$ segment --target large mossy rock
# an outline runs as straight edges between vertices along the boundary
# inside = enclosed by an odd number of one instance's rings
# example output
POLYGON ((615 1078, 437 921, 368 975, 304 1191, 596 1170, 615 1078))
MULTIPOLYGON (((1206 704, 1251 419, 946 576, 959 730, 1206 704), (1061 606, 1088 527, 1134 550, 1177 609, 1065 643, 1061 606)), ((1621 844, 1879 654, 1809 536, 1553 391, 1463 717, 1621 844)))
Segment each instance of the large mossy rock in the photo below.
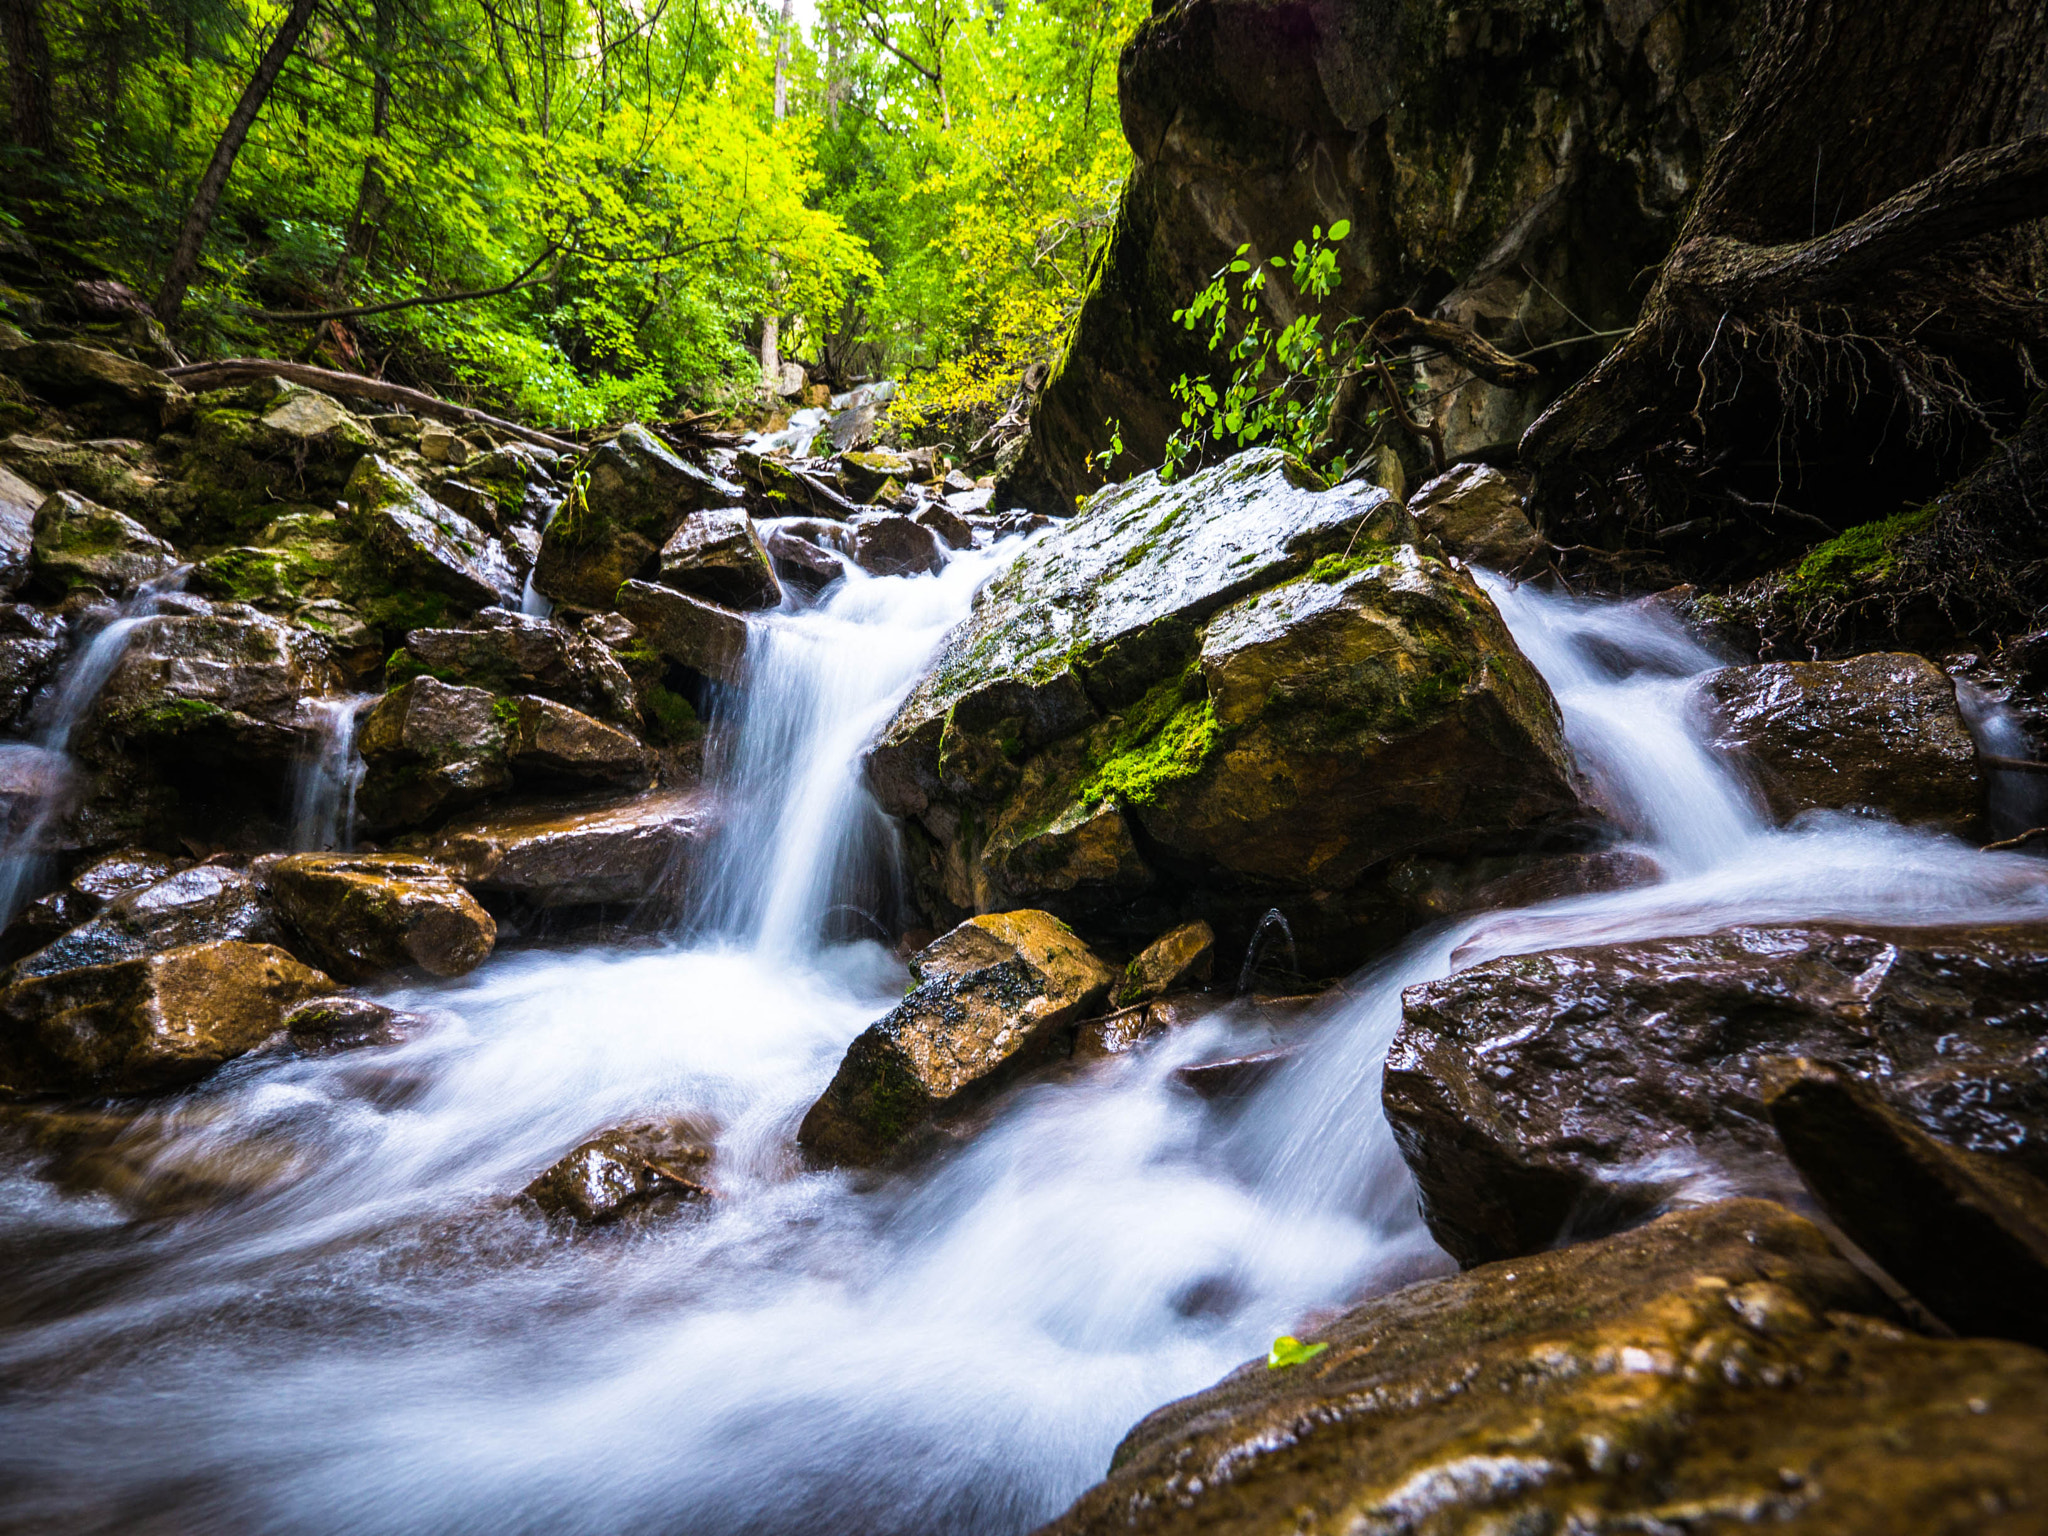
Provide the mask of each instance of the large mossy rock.
POLYGON ((446 867, 428 859, 392 854, 291 854, 260 859, 254 868, 281 912, 324 970, 348 982, 371 982, 411 966, 443 978, 465 975, 489 957, 498 935, 495 922, 446 867))
POLYGON ((627 799, 557 801, 502 807, 449 824, 436 838, 432 852, 471 889, 537 910, 650 903, 670 912, 688 886, 694 860, 716 824, 709 794, 701 789, 653 791, 627 799))
POLYGON ((471 520, 434 500, 409 474, 377 454, 366 454, 358 461, 344 492, 347 510, 340 521, 375 569, 394 585, 439 593, 464 609, 520 604, 521 585, 502 546, 471 520))
POLYGON ((1425 852, 1457 855, 1526 844, 1577 814, 1577 802, 1553 700, 1472 578, 1414 548, 1414 525, 1386 492, 1357 482, 1326 491, 1302 484, 1281 455, 1261 449, 1168 487, 1149 476, 1102 494, 988 586, 868 756, 868 775, 886 809, 914 820, 919 896, 938 919, 1033 904, 1141 943, 1177 917, 1207 916, 1228 950, 1239 949, 1266 908, 1282 906, 1315 969, 1344 969, 1408 923, 1382 877, 1392 860, 1425 852))
POLYGON ((275 515, 280 504, 329 505, 343 495, 364 454, 384 447, 371 427, 329 396, 274 378, 239 387, 209 392, 197 398, 187 433, 164 439, 159 448, 173 462, 190 504, 188 534, 204 543, 241 543, 275 515))
POLYGON ((936 1118, 973 1107, 1020 1072, 1066 1051, 1074 1026, 1105 999, 1116 978, 1063 923, 1046 912, 1022 911, 973 918, 932 943, 910 962, 914 985, 899 1006, 855 1039, 828 1089, 810 1109, 799 1130, 799 1143, 814 1162, 863 1167, 881 1162, 916 1139, 936 1118))
POLYGON ((2037 1531, 2048 1499, 2048 1355, 2014 1343, 1914 1337, 1884 1319, 1885 1302, 1812 1225, 1765 1201, 1731 1201, 1669 1217, 1620 1236, 1412 1286, 1353 1308, 1306 1335, 1327 1350, 1281 1370, 1253 1360, 1211 1388, 1158 1410, 1125 1436, 1107 1476, 1040 1536, 1339 1536, 1424 1536, 1766 1530, 1797 1536, 2016 1536, 2037 1531))
POLYGON ((583 487, 562 507, 544 533, 533 577, 535 588, 557 602, 581 609, 608 609, 622 581, 655 575, 660 553, 688 513, 735 502, 739 489, 681 459, 644 428, 631 424, 594 448, 582 463, 583 487))
POLYGON ((1888 1096, 1926 1131, 1951 1145, 1993 1154, 2037 1175, 2048 1175, 2048 1095, 2041 1090, 2048 1053, 2048 925, 1961 929, 1740 928, 1713 935, 1592 947, 1495 960, 1410 990, 1385 1066, 1384 1108, 1413 1174, 1433 1237, 1468 1265, 1545 1249, 1566 1233, 1611 1230, 1673 1201, 1730 1191, 1797 1197, 1799 1184, 1767 1117, 1758 1075, 1763 1057, 1814 1057, 1883 1083, 1888 1096))
POLYGON ((1340 310, 1369 317, 1428 293, 1439 316, 1467 324, 1512 352, 1545 345, 1537 384, 1494 387, 1441 360, 1416 368, 1433 393, 1460 385, 1435 408, 1453 456, 1511 448, 1542 407, 1603 355, 1604 342, 1551 345, 1634 322, 1641 300, 1639 276, 1669 252, 1708 152, 1728 124, 1760 26, 1762 0, 1693 7, 1505 0, 1480 8, 1423 0, 1331 5, 1301 0, 1189 0, 1155 8, 1126 44, 1119 72, 1119 109, 1136 161, 1072 334, 1032 410, 1029 441, 998 492, 1058 516, 1100 480, 1086 460, 1108 444, 1111 419, 1136 463, 1156 464, 1181 415, 1173 382, 1212 374, 1218 361, 1175 316, 1246 243, 1255 265, 1342 219, 1340 310))
POLYGON ((179 947, 145 956, 16 980, 0 991, 0 1092, 22 1095, 53 1093, 134 1094, 178 1087, 196 1081, 279 1030, 285 1012, 300 1002, 337 991, 335 982, 271 945, 228 940, 179 947))
POLYGON ((337 689, 341 681, 324 636, 236 604, 210 612, 155 616, 138 623, 100 695, 91 730, 96 738, 109 738, 125 750, 141 750, 214 765, 285 761, 307 745, 311 726, 303 703, 337 689))
POLYGON ((1847 809, 1962 833, 1980 820, 1985 802, 1975 745, 1957 701, 1955 684, 1934 662, 1910 653, 1873 653, 1845 660, 1733 667, 1707 674, 1698 684, 1713 747, 1753 773, 1772 813, 1782 821, 1810 809, 1847 809))
POLYGON ((71 491, 59 491, 44 500, 34 516, 32 549, 35 587, 48 596, 61 597, 79 588, 96 589, 109 595, 126 596, 146 583, 166 576, 180 564, 176 549, 130 517, 98 505, 71 491))

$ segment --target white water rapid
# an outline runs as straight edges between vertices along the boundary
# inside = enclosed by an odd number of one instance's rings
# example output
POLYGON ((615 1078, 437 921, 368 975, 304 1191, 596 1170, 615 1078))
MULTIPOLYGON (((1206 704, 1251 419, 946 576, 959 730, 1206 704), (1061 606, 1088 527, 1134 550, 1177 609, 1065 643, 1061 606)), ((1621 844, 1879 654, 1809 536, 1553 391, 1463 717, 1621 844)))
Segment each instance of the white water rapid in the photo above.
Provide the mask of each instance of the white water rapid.
POLYGON ((1440 1267, 1379 1110, 1379 1070, 1405 985, 1502 952, 1781 919, 1969 920, 2048 910, 2040 862, 1844 816, 1768 828, 1742 784, 1703 751, 1687 721, 1687 679, 1715 661, 1655 610, 1491 586, 1517 637, 1556 690, 1579 761, 1664 879, 1654 886, 1474 917, 1420 935, 1331 995, 1296 1059, 1238 1106, 1209 1105, 1173 1084, 1172 1068, 1270 1042, 1255 1005, 1010 1097, 983 1135, 921 1175, 873 1182, 800 1171, 791 1136, 852 1037, 900 995, 904 971, 862 928, 890 918, 892 833, 857 782, 857 754, 1002 554, 979 553, 930 578, 852 579, 818 610, 769 616, 750 651, 745 710, 719 773, 734 813, 687 938, 656 947, 507 952, 464 981, 394 995, 432 1020, 400 1043, 325 1057, 248 1059, 142 1116, 123 1145, 143 1169, 209 1166, 250 1174, 248 1192, 148 1223, 20 1172, 0 1177, 0 1520, 6 1530, 351 1533, 1013 1533, 1052 1515, 1102 1472, 1118 1437, 1151 1407, 1210 1382, 1319 1310, 1440 1267), (581 1137, 626 1119, 687 1110, 718 1121, 721 1199, 705 1212, 635 1230, 566 1237, 507 1198, 581 1137))
POLYGON ((378 696, 365 694, 308 700, 304 706, 316 726, 294 768, 289 838, 292 851, 350 851, 355 847, 355 796, 366 768, 356 749, 356 734, 362 713, 378 696))

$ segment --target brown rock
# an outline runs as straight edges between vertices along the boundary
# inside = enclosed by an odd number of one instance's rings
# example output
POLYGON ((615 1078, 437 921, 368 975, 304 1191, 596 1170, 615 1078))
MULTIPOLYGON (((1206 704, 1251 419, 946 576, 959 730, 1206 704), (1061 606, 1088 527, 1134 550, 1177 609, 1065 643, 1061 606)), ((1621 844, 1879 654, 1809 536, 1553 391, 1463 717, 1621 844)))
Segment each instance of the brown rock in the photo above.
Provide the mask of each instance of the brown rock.
POLYGON ((665 587, 637 581, 627 581, 616 590, 616 608, 633 622, 647 642, 668 659, 722 683, 740 682, 747 641, 747 620, 734 611, 665 587))
POLYGON ((2048 1105, 2039 1089, 2048 1052, 2048 925, 1956 929, 1738 928, 1723 933, 1501 958, 1409 990, 1384 1072, 1384 1109, 1419 1187, 1423 1212, 1437 1241, 1467 1265, 1544 1249, 1566 1234, 1608 1231, 1700 1191, 1799 1196, 1799 1183, 1769 1127, 1757 1078, 1760 1057, 1792 1054, 1836 1061, 1857 1074, 1883 1079, 1895 1100, 1923 1129, 1954 1145, 1990 1152, 2034 1174, 2048 1173, 2048 1105))
POLYGON ((844 555, 826 544, 799 531, 805 524, 772 526, 764 542, 780 577, 785 583, 813 597, 845 576, 849 563, 844 555))
POLYGON ((490 955, 496 939, 496 923, 444 866, 429 860, 394 854, 307 854, 269 856, 257 862, 256 872, 270 890, 280 910, 325 969, 347 981, 376 981, 393 971, 416 966, 438 977, 466 975, 490 955))
POLYGON ((1410 510, 1422 532, 1435 536, 1446 550, 1471 563, 1503 571, 1512 571, 1544 547, 1544 542, 1525 513, 1520 494, 1502 472, 1482 464, 1464 464, 1422 485, 1410 503, 1410 510))
POLYGON ((743 508, 726 508, 694 512, 684 517, 660 552, 661 583, 739 610, 773 608, 782 601, 782 591, 767 551, 743 508))
POLYGON ((929 529, 948 547, 956 551, 971 549, 973 545, 974 530, 963 517, 941 504, 932 504, 913 514, 913 521, 929 529))
POLYGON ((111 595, 124 595, 173 571, 179 563, 176 550, 132 519, 91 502, 71 491, 60 491, 45 499, 36 511, 33 526, 33 553, 36 587, 55 597, 80 587, 96 588, 111 595))
POLYGON ((603 1225, 629 1215, 658 1211, 662 1205, 708 1200, 716 1194, 705 1178, 714 1159, 713 1128, 695 1119, 677 1119, 640 1122, 608 1130, 579 1145, 529 1184, 523 1192, 547 1215, 564 1217, 583 1225, 603 1225))
MULTIPOLYGON (((284 939, 264 889, 248 873, 218 865, 203 863, 107 896, 97 914, 19 962, 11 974, 16 978, 47 976, 221 940, 238 940, 256 944, 280 944, 284 939)), ((109 890, 132 875, 139 880, 150 865, 89 870, 95 890, 109 890)))
POLYGON ((1950 680, 1931 660, 1909 654, 1877 653, 1842 661, 1768 664, 1709 673, 1699 684, 1712 731, 1711 745, 1752 769, 1772 813, 1782 821, 1812 807, 1873 812, 1894 820, 1965 831, 1979 818, 1984 802, 1975 749, 1950 680))
POLYGON ((497 713, 498 698, 484 689, 450 686, 430 677, 418 677, 389 693, 359 721, 357 742, 366 767, 357 800, 360 813, 374 827, 413 826, 509 787, 513 778, 504 754, 504 727, 497 713))
POLYGON ((0 1087, 15 1095, 51 1092, 130 1094, 183 1086, 250 1049, 279 1028, 284 1012, 298 1002, 336 990, 335 983, 274 946, 230 940, 182 947, 138 958, 14 981, 0 992, 0 1087))
POLYGON ((500 702, 498 713, 505 726, 504 750, 514 775, 522 781, 543 784, 645 786, 653 775, 653 757, 634 737, 563 704, 542 698, 523 697, 500 702))
POLYGON ((435 841, 433 853, 473 889, 513 897, 539 908, 631 903, 651 899, 673 902, 688 884, 691 859, 709 834, 712 823, 709 795, 695 789, 686 791, 654 791, 625 801, 566 802, 503 808, 448 826, 435 841))
POLYGON ((1213 971, 1215 936, 1209 924, 1198 919, 1183 924, 1156 940, 1127 965, 1115 1000, 1120 1007, 1152 999, 1177 989, 1207 984, 1213 971))
POLYGON ((422 1022, 417 1015, 404 1013, 362 997, 339 993, 302 1003, 286 1011, 281 1022, 293 1045, 304 1051, 316 1052, 397 1043, 409 1028, 422 1022))
POLYGON ((894 576, 935 572, 945 564, 938 538, 932 531, 904 515, 864 516, 855 526, 853 558, 863 569, 876 576, 894 576))
POLYGON ((910 967, 915 984, 899 1006, 855 1039, 830 1086, 805 1116, 798 1141, 816 1161, 856 1166, 878 1163, 912 1138, 935 1117, 972 1106, 1019 1072, 1062 1052, 1069 1042, 1070 1028, 1105 998, 1116 977, 1063 924, 1045 912, 1026 911, 975 917, 948 933, 914 957, 910 967))
POLYGON ((486 688, 498 693, 543 696, 602 718, 628 723, 636 717, 635 690, 630 676, 601 639, 503 608, 486 608, 467 629, 415 629, 405 639, 405 653, 417 668, 445 682, 486 688))
POLYGON ((1106 1476, 1040 1536, 1300 1536, 1301 1532, 1415 1536, 1492 1533, 1784 1531, 1809 1536, 1922 1536, 1929 1532, 2031 1534, 2048 1504, 2048 1356, 2014 1343, 1916 1338, 1875 1317, 1884 1302, 1811 1225, 1764 1201, 1731 1201, 1671 1216, 1620 1236, 1414 1285, 1355 1307, 1306 1337, 1328 1349, 1282 1370, 1252 1360, 1211 1388, 1158 1410, 1126 1435, 1106 1476))

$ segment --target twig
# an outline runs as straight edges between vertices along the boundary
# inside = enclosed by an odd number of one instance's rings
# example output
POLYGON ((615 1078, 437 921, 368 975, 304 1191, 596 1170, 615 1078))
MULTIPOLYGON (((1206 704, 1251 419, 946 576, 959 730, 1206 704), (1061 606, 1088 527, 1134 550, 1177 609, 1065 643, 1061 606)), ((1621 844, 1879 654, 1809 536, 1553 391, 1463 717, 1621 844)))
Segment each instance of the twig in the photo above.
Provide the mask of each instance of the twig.
POLYGON ((1999 770, 2043 774, 2048 774, 2048 762, 2044 762, 1986 754, 1980 754, 1980 761, 1986 765, 1999 770))
POLYGON ((1391 407, 1400 425, 1412 434, 1427 441, 1432 449, 1434 468, 1440 474, 1448 467, 1441 428, 1433 422, 1426 425, 1418 421, 1408 413, 1397 384, 1384 359, 1375 358, 1375 366, 1391 407))
POLYGON ((1980 851, 1999 851, 2020 847, 2038 838, 2048 837, 2048 827, 2036 827, 2016 836, 1985 844, 1980 851))

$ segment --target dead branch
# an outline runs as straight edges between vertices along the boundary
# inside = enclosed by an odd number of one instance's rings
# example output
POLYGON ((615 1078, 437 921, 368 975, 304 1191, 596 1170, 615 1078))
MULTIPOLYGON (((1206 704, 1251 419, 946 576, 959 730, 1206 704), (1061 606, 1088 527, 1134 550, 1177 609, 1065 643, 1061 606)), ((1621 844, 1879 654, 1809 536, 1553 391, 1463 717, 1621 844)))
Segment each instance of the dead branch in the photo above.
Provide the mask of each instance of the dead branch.
POLYGON ((1450 321, 1421 317, 1406 307, 1389 310, 1374 321, 1367 333, 1366 346, 1381 345, 1390 347, 1431 346, 1446 353, 1479 377, 1497 385, 1511 386, 1532 383, 1541 376, 1537 368, 1500 351, 1466 327, 1450 321))

